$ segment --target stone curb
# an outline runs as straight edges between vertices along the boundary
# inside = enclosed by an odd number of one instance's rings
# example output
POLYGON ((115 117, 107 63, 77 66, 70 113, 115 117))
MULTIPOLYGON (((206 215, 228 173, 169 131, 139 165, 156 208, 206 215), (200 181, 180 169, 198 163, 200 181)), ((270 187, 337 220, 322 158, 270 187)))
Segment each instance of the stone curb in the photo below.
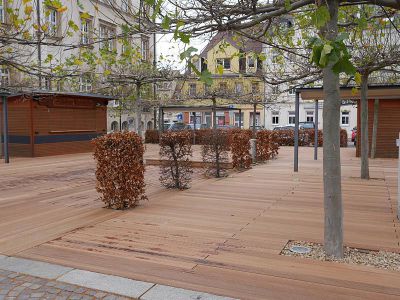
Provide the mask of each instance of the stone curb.
POLYGON ((112 275, 108 275, 84 270, 76 269, 54 264, 15 257, 0 255, 0 269, 24 274, 42 278, 75 285, 128 297, 145 300, 164 300, 168 299, 177 300, 239 300, 232 298, 226 297, 200 292, 140 281, 112 275))

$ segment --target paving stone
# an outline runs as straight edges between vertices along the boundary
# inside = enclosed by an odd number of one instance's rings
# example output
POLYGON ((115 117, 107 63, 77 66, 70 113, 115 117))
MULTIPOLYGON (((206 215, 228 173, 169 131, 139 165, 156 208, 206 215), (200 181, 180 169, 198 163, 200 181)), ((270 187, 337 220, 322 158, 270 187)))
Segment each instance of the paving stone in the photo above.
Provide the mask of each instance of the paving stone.
MULTIPOLYGON (((0 259, 0 269, 23 273, 26 274, 43 278, 50 279, 55 279, 72 270, 72 268, 65 267, 63 266, 36 261, 26 259, 11 257, 0 259)), ((19 275, 17 273, 16 277, 19 275)))
POLYGON ((120 295, 131 297, 138 297, 148 290, 154 284, 145 282, 133 280, 121 277, 109 275, 102 274, 93 272, 81 270, 74 270, 56 279, 59 281, 65 282, 94 289, 101 287, 102 290, 108 292, 120 295))
POLYGON ((182 300, 235 300, 235 299, 227 297, 218 296, 206 293, 182 289, 168 286, 160 285, 156 285, 143 295, 140 299, 147 300, 166 300, 164 299, 182 300))

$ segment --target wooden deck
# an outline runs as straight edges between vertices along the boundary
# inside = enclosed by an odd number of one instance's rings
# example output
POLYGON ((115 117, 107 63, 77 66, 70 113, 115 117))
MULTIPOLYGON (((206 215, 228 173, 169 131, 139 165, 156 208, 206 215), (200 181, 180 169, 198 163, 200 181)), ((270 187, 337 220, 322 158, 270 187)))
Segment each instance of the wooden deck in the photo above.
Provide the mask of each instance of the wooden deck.
MULTIPOLYGON (((313 161, 312 148, 300 148, 300 173, 292 173, 292 148, 282 148, 278 159, 224 179, 196 180, 191 189, 183 192, 163 190, 157 183, 158 176, 156 167, 150 167, 147 176, 149 201, 132 211, 116 212, 101 208, 94 187, 93 162, 88 154, 19 160, 8 166, 0 166, 0 252, 35 259, 116 275, 245 299, 400 299, 400 272, 382 270, 369 267, 314 261, 278 255, 288 240, 323 241, 322 163, 313 161)), ((371 160, 371 181, 358 180, 359 162, 353 149, 342 149, 345 220, 344 225, 346 245, 372 249, 381 249, 399 252, 399 224, 395 219, 397 160, 371 160)))

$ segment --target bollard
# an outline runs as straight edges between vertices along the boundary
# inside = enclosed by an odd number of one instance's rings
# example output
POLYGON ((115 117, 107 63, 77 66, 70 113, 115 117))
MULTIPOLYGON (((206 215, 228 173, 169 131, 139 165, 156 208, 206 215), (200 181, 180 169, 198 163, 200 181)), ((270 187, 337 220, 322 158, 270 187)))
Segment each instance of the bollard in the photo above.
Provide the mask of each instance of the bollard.
POLYGON ((256 163, 256 141, 258 140, 254 139, 250 139, 250 148, 252 160, 253 163, 256 163))
POLYGON ((398 168, 398 194, 397 212, 397 216, 399 221, 400 219, 400 132, 399 135, 399 139, 396 140, 397 147, 399 147, 399 151, 398 168))

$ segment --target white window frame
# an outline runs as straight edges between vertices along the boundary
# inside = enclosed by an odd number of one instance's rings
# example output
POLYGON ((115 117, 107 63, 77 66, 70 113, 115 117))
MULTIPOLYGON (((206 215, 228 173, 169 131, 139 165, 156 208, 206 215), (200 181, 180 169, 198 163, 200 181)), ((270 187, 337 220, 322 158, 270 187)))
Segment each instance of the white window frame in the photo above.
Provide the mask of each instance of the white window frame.
POLYGON ((290 125, 294 125, 296 120, 295 112, 288 112, 288 124, 290 125), (293 120, 293 122, 290 121, 293 120))
POLYGON ((141 57, 143 61, 148 61, 150 57, 150 41, 149 37, 145 36, 142 36, 141 39, 141 50, 140 48, 141 53, 141 57))
POLYGON ((340 123, 341 121, 341 126, 349 126, 350 124, 350 112, 348 111, 341 111, 341 118, 340 123), (346 118, 347 122, 343 122, 343 119, 346 118))
POLYGON ((272 112, 272 125, 279 125, 279 112, 272 112))
POLYGON ((243 83, 241 82, 236 82, 235 85, 235 93, 239 95, 241 95, 243 92, 243 83))
POLYGON ((91 41, 92 24, 92 20, 85 18, 81 18, 81 44, 88 45, 91 41))
POLYGON ((239 114, 240 113, 236 112, 234 114, 234 123, 235 127, 242 128, 243 128, 244 122, 244 112, 241 112, 241 120, 240 118, 241 123, 239 127, 239 114))
POLYGON ((231 59, 229 58, 217 58, 216 60, 216 64, 217 66, 220 65, 222 66, 224 70, 231 70, 231 59), (227 64, 228 63, 230 64, 227 64))
POLYGON ((92 79, 91 79, 90 75, 86 74, 83 74, 79 79, 79 88, 80 92, 91 92, 93 87, 92 79))
POLYGON ((58 28, 60 23, 59 20, 59 14, 57 10, 51 7, 50 7, 48 8, 47 8, 49 13, 48 14, 47 18, 48 28, 48 35, 54 37, 58 35, 58 28))
POLYGON ((197 92, 197 84, 195 83, 190 83, 189 86, 189 96, 196 96, 197 92))
POLYGON ((250 68, 256 68, 257 61, 256 60, 253 56, 248 56, 247 59, 247 67, 250 68), (252 66, 250 65, 251 63, 252 61, 252 66))
POLYGON ((279 87, 277 86, 272 86, 271 91, 272 89, 272 94, 274 95, 278 95, 279 93, 279 87))
POLYGON ((290 87, 288 91, 288 94, 291 95, 295 95, 295 88, 294 87, 290 87))
POLYGON ((6 21, 6 11, 5 2, 8 0, 0 0, 0 23, 5 23, 6 21))
POLYGON ((9 86, 10 80, 10 74, 9 69, 5 66, 0 66, 0 86, 5 87, 5 86, 9 86))
POLYGON ((116 28, 110 25, 104 24, 101 23, 99 27, 100 45, 100 49, 106 49, 110 51, 113 51, 115 47, 115 41, 111 38, 116 36, 116 28))
POLYGON ((314 111, 306 111, 306 122, 314 122, 314 111))
POLYGON ((252 94, 259 94, 260 92, 260 86, 259 82, 252 82, 251 84, 251 88, 252 94), (255 91, 255 87, 257 87, 256 89, 255 91))

